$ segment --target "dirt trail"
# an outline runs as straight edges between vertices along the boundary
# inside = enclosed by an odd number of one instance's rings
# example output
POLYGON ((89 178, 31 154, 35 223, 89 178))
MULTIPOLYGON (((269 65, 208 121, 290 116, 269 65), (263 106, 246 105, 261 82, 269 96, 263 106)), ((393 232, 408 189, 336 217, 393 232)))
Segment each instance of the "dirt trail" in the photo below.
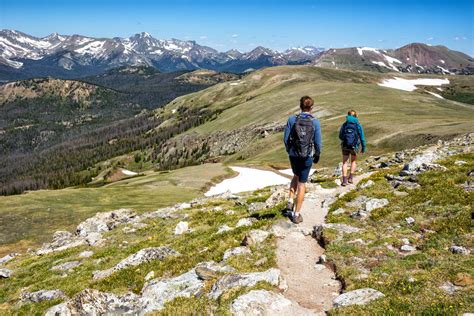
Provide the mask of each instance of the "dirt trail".
POLYGON ((333 299, 340 294, 341 286, 340 282, 336 280, 333 271, 320 264, 316 264, 319 258, 324 253, 324 249, 310 236, 314 226, 324 223, 328 210, 329 205, 328 201, 335 199, 337 194, 354 189, 357 182, 369 175, 363 175, 355 178, 355 184, 347 187, 340 187, 333 189, 322 189, 309 185, 301 211, 304 219, 303 223, 295 225, 288 220, 275 224, 274 231, 278 238, 277 243, 277 264, 288 285, 288 290, 284 293, 285 297, 308 309, 316 315, 325 315, 325 311, 331 309, 333 299), (323 201, 326 201, 323 208, 323 201))

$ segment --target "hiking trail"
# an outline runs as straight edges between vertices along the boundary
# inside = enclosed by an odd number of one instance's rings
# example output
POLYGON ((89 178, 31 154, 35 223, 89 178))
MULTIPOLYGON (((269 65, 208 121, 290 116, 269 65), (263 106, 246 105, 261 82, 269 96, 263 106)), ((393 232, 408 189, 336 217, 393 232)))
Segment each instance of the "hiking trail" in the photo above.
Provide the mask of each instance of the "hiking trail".
POLYGON ((323 264, 316 264, 324 250, 311 235, 314 226, 324 223, 330 205, 335 199, 337 194, 355 189, 358 182, 371 174, 365 174, 354 177, 354 184, 344 187, 339 187, 331 189, 325 189, 308 185, 307 190, 301 211, 304 221, 296 226, 287 220, 275 224, 274 229, 277 240, 277 265, 288 285, 288 289, 283 295, 288 299, 299 304, 315 315, 325 315, 325 311, 331 309, 333 299, 339 295, 341 290, 341 284, 335 277, 334 272, 323 264))

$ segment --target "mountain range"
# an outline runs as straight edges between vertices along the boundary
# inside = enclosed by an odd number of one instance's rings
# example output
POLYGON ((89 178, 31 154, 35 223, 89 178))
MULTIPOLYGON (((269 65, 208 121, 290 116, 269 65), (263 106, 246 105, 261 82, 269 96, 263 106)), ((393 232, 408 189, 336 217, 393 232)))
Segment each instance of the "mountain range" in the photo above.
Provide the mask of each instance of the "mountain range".
POLYGON ((358 47, 334 49, 325 49, 310 46, 293 48, 280 52, 259 46, 245 54, 234 49, 224 52, 220 52, 210 47, 201 45, 194 41, 185 41, 176 39, 166 40, 157 39, 145 32, 140 33, 127 38, 95 38, 79 35, 62 35, 54 33, 41 39, 15 30, 1 30, 0 35, 0 80, 6 81, 48 76, 63 78, 78 78, 100 74, 110 69, 125 66, 151 66, 162 72, 168 72, 184 70, 206 69, 237 73, 242 73, 265 67, 283 65, 306 64, 330 68, 386 72, 390 71, 401 72, 451 74, 474 74, 474 59, 461 52, 455 51, 443 46, 432 46, 420 43, 412 43, 397 49, 381 49, 366 47, 358 47))
POLYGON ((55 33, 42 38, 35 37, 15 30, 1 30, 0 35, 0 80, 8 80, 21 79, 42 76, 50 76, 68 78, 88 76, 101 73, 106 70, 120 66, 141 65, 152 66, 164 72, 183 70, 192 70, 201 68, 239 73, 268 66, 310 63, 322 49, 314 47, 309 47, 288 49, 284 52, 277 52, 260 46, 247 53, 242 53, 236 50, 221 52, 209 47, 200 45, 193 41, 184 41, 175 39, 167 40, 159 40, 144 32, 132 36, 128 38, 95 38, 79 35, 62 35, 55 33))

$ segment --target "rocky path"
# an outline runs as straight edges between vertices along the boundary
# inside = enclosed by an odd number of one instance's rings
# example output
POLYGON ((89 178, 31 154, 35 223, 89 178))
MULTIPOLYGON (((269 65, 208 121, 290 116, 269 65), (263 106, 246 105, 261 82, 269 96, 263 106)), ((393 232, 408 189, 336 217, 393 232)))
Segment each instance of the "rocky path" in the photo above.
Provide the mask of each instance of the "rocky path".
POLYGON ((325 315, 325 311, 331 309, 333 299, 340 294, 341 287, 340 282, 336 280, 334 272, 323 264, 317 263, 324 250, 311 235, 314 226, 324 223, 330 203, 340 193, 354 189, 356 184, 369 174, 355 177, 355 184, 345 187, 340 187, 333 189, 324 189, 309 185, 305 200, 302 207, 303 223, 295 225, 288 221, 277 223, 274 228, 275 233, 278 238, 277 243, 277 263, 288 286, 288 290, 283 294, 286 298, 309 310, 316 315, 325 315))

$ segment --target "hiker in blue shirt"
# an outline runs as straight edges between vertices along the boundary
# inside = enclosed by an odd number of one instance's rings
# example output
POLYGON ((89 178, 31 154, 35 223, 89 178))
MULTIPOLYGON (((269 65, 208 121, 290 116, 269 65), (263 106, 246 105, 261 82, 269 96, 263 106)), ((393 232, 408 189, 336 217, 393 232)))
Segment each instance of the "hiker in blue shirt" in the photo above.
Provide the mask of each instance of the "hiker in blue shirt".
POLYGON ((358 119, 357 112, 351 109, 346 117, 346 122, 341 127, 339 133, 339 139, 341 140, 342 158, 342 181, 341 185, 345 186, 353 183, 353 176, 356 170, 356 163, 357 155, 361 145, 361 152, 366 153, 366 142, 363 129, 358 119), (349 176, 347 176, 347 166, 349 158, 350 158, 351 163, 349 176))
POLYGON ((314 117, 311 112, 313 108, 314 102, 309 96, 303 96, 300 100, 300 105, 301 113, 295 116, 289 116, 284 132, 284 141, 286 150, 288 154, 294 176, 293 177, 290 186, 289 198, 286 210, 292 222, 296 224, 301 223, 303 219, 300 212, 304 198, 306 188, 305 183, 307 182, 313 162, 318 163, 322 146, 320 125, 319 120, 314 117), (293 202, 296 196, 296 203, 293 202))

